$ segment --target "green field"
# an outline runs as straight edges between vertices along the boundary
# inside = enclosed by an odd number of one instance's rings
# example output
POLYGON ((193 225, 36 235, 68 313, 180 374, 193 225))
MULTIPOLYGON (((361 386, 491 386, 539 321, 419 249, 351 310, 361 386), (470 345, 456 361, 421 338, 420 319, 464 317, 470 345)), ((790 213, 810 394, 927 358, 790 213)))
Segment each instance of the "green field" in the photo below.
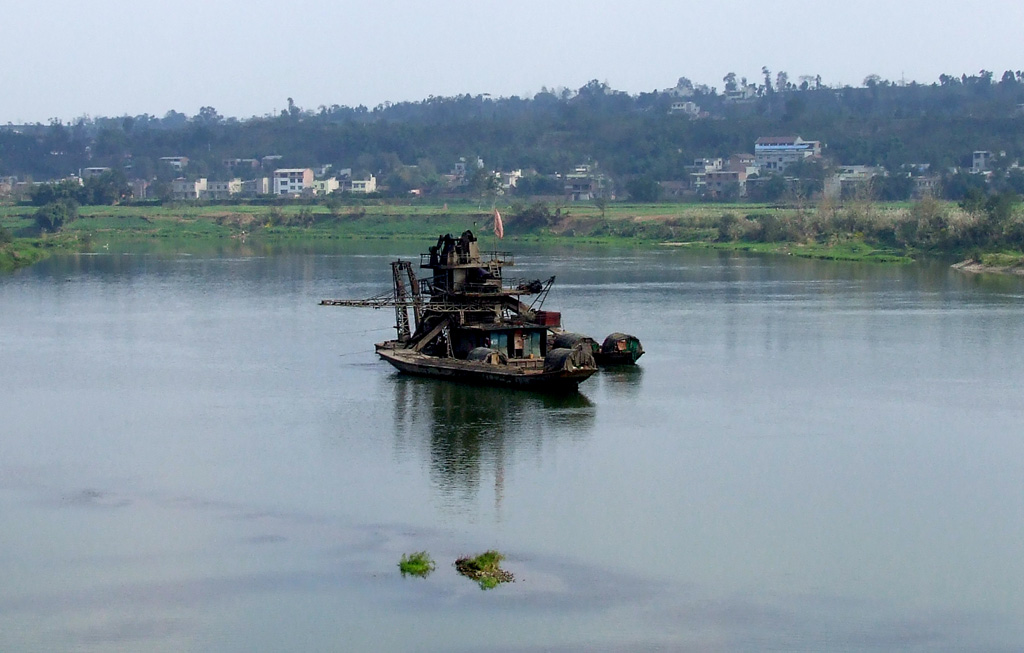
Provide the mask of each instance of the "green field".
POLYGON ((35 206, 0 206, 0 227, 14 237, 13 243, 0 244, 0 264, 6 268, 28 264, 53 251, 88 251, 116 241, 160 243, 160 249, 173 250, 180 243, 216 242, 234 239, 249 242, 297 242, 336 239, 403 239, 432 240, 440 234, 471 229, 483 238, 491 232, 494 208, 503 214, 506 241, 580 242, 597 244, 670 245, 685 247, 705 247, 836 260, 860 260, 886 263, 906 262, 925 253, 956 255, 953 237, 979 220, 952 204, 932 202, 926 208, 906 203, 883 203, 789 207, 741 204, 608 203, 603 209, 594 203, 560 203, 545 206, 543 222, 528 222, 524 204, 457 201, 447 203, 374 201, 341 205, 306 204, 90 206, 79 207, 78 217, 54 234, 40 234, 34 220, 35 206), (928 249, 919 246, 931 236, 934 241, 928 249))

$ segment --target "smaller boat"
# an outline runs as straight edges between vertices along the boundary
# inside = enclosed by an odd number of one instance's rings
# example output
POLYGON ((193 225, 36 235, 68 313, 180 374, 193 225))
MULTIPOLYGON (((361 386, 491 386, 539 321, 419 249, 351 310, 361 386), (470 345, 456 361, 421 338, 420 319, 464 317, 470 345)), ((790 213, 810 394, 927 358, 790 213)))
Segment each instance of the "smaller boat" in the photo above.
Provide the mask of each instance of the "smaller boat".
POLYGON ((598 365, 602 366, 625 365, 634 365, 645 352, 638 338, 632 335, 615 332, 606 337, 599 350, 593 354, 598 365))
POLYGON ((549 339, 549 346, 552 348, 572 348, 581 347, 589 351, 592 355, 596 356, 600 350, 600 347, 594 339, 582 334, 557 330, 552 330, 549 339))
POLYGON ((553 329, 549 338, 549 348, 581 348, 591 353, 597 365, 602 367, 628 365, 634 365, 644 352, 642 345, 637 337, 628 334, 620 333, 613 333, 606 338, 603 344, 599 344, 592 338, 583 334, 553 329))

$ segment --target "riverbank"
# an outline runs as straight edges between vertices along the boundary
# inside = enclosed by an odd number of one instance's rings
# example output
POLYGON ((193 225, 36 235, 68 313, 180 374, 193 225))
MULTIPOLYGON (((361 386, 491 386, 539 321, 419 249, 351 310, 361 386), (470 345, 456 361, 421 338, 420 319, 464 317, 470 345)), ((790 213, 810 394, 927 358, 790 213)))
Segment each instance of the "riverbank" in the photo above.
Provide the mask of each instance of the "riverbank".
POLYGON ((491 230, 495 207, 503 214, 506 242, 569 242, 593 244, 710 248, 830 260, 908 263, 923 255, 955 255, 978 219, 952 204, 929 201, 918 203, 866 203, 789 207, 743 204, 606 204, 535 204, 458 201, 442 204, 384 201, 347 204, 288 204, 89 206, 79 208, 79 217, 34 250, 25 236, 33 233, 35 206, 0 207, 0 225, 15 235, 20 250, 33 254, 8 255, 8 267, 30 264, 51 250, 91 251, 118 241, 154 241, 173 248, 175 242, 238 240, 249 242, 294 242, 339 239, 433 239, 440 233, 473 230, 482 236, 491 230))
POLYGON ((1024 276, 1024 255, 1012 253, 983 254, 979 259, 968 259, 955 264, 951 267, 964 272, 975 274, 995 274, 1024 276))
POLYGON ((9 272, 19 268, 31 265, 43 259, 49 254, 48 250, 29 240, 23 239, 17 239, 9 243, 0 244, 0 272, 9 272))

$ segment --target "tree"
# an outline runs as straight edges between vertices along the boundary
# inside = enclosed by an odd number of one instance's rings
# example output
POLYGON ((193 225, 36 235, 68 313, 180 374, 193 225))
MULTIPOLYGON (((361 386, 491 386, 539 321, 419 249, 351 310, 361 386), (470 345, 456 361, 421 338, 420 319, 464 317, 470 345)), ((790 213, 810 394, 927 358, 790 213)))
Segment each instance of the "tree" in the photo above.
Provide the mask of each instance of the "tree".
POLYGON ((737 81, 736 83, 737 75, 733 72, 729 72, 723 79, 725 86, 725 91, 729 92, 737 90, 737 81))
POLYGON ((554 222, 555 216, 552 215, 547 204, 543 202, 536 202, 529 206, 518 204, 513 205, 511 217, 513 222, 520 231, 529 231, 540 228, 545 228, 551 226, 554 222))
POLYGON ((530 175, 520 178, 517 182, 515 191, 517 195, 561 195, 564 190, 564 183, 558 178, 540 175, 530 175))
POLYGON ((36 225, 43 231, 54 233, 58 231, 67 223, 77 219, 78 215, 78 205, 74 200, 66 199, 61 199, 47 204, 36 211, 35 218, 36 225))
POLYGON ((748 197, 751 201, 758 202, 777 202, 783 198, 788 188, 787 181, 780 175, 776 174, 772 174, 765 178, 752 177, 747 179, 747 189, 748 197))
POLYGON ((1024 195, 1024 170, 1017 168, 1013 168, 1007 173, 1005 181, 1006 187, 1010 190, 1020 195, 1024 195))
POLYGON ((91 177, 85 181, 83 189, 82 203, 92 205, 110 205, 115 204, 131 196, 131 189, 127 182, 124 173, 119 170, 108 170, 97 176, 91 177))
POLYGON ((1020 202, 1020 198, 1013 191, 1009 192, 995 194, 986 201, 984 208, 990 222, 994 228, 1001 229, 1010 219, 1013 215, 1017 206, 1020 202))
POLYGON ((659 199, 661 188, 656 180, 648 176, 641 176, 629 180, 626 184, 626 190, 632 200, 639 202, 653 202, 659 199))
POLYGON ((984 177, 980 175, 976 175, 961 171, 945 179, 943 183, 943 194, 946 199, 958 201, 963 200, 969 196, 975 199, 984 197, 986 193, 986 183, 984 177))
POLYGON ((70 179, 66 179, 57 183, 43 184, 34 187, 30 195, 33 206, 45 206, 61 200, 69 200, 79 203, 83 203, 84 197, 83 187, 76 180, 70 179))
POLYGON ((224 117, 220 115, 214 107, 210 106, 203 106, 200 109, 198 114, 193 118, 193 122, 204 125, 215 125, 221 123, 224 117))
POLYGON ((776 91, 781 92, 787 90, 789 86, 788 75, 785 71, 779 71, 776 77, 776 91))
POLYGON ((967 188, 962 198, 959 203, 960 207, 969 213, 975 214, 980 213, 986 209, 986 196, 983 187, 972 186, 967 188))
POLYGON ((897 173, 892 175, 877 175, 872 178, 870 184, 871 196, 875 199, 882 201, 904 201, 909 199, 914 187, 913 179, 907 174, 901 173, 897 173))

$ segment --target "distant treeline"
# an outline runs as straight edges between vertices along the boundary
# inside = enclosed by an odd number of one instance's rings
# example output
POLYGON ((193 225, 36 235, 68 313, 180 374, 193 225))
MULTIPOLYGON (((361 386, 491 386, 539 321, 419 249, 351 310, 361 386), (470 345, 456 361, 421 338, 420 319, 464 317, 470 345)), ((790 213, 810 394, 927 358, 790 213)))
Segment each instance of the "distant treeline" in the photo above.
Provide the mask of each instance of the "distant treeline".
MULTIPOLYGON (((240 120, 221 116, 212 106, 191 117, 171 110, 162 119, 150 115, 83 119, 67 124, 55 120, 46 125, 0 127, 0 176, 55 180, 86 167, 110 167, 132 178, 167 180, 180 174, 159 162, 165 156, 189 156, 188 176, 221 179, 252 174, 224 167, 224 159, 280 155, 273 167, 313 167, 326 164, 373 174, 395 194, 414 188, 439 189, 457 159, 482 157, 488 170, 534 170, 541 175, 566 172, 587 161, 612 178, 622 193, 630 180, 677 180, 686 178, 686 167, 699 157, 722 157, 752 150, 755 139, 767 135, 797 135, 825 143, 825 159, 833 163, 883 166, 893 172, 911 164, 927 164, 948 177, 953 167, 969 167, 973 150, 1005 151, 1004 169, 995 171, 1011 189, 1024 179, 1010 180, 1009 162, 1024 158, 1024 75, 1013 71, 942 77, 934 84, 897 84, 870 76, 861 87, 826 88, 818 78, 792 83, 783 72, 773 78, 766 69, 764 84, 751 84, 727 74, 723 93, 681 78, 672 92, 623 93, 595 80, 574 91, 543 91, 530 98, 477 96, 433 97, 420 101, 367 107, 322 106, 315 110, 301 109, 289 99, 288 108, 277 115, 240 120), (670 111, 673 102, 692 101, 702 112, 697 120, 670 111)), ((962 178, 947 185, 946 196, 961 200, 973 183, 962 178)), ((526 190, 551 191, 540 178, 527 181, 526 190)))

